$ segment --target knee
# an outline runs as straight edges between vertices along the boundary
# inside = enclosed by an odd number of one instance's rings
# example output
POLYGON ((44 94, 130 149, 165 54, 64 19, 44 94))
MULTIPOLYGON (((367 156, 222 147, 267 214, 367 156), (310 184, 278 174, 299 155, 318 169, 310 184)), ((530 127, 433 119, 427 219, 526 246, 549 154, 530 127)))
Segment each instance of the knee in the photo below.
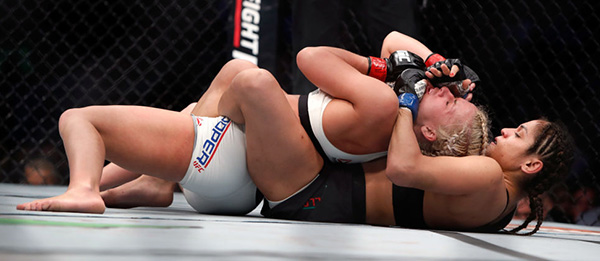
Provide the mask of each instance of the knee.
POLYGON ((301 71, 304 67, 309 66, 310 62, 313 61, 318 60, 319 53, 320 49, 319 47, 305 47, 299 51, 296 57, 296 62, 301 71))
POLYGON ((59 119, 58 125, 59 127, 59 131, 62 132, 67 128, 67 126, 77 118, 80 117, 81 112, 81 108, 72 108, 67 110, 62 113, 59 119))
POLYGON ((233 59, 229 61, 223 66, 223 70, 238 72, 239 72, 250 69, 254 69, 258 68, 256 65, 248 61, 240 59, 233 59))
POLYGON ((249 98, 255 96, 262 96, 266 92, 277 90, 277 88, 280 88, 276 80, 268 70, 262 69, 250 69, 239 73, 233 80, 230 88, 236 93, 240 95, 245 98, 249 98))
POLYGON ((89 107, 85 107, 83 108, 72 108, 67 110, 62 113, 59 119, 58 125, 59 127, 59 132, 64 132, 68 126, 72 125, 73 122, 82 121, 80 120, 85 119, 86 111, 87 110, 89 110, 89 107))

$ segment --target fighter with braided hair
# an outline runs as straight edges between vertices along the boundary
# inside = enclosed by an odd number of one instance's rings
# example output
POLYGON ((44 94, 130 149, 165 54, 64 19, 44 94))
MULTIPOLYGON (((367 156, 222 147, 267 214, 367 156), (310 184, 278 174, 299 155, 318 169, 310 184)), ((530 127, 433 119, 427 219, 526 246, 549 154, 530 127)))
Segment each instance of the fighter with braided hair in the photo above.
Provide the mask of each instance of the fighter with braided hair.
MULTIPOLYGON (((457 197, 410 185, 396 186, 386 175, 386 159, 379 159, 361 164, 339 164, 324 160, 308 137, 306 129, 298 122, 297 113, 288 104, 289 97, 280 89, 274 77, 265 70, 249 67, 235 75, 219 100, 218 113, 229 118, 202 118, 149 108, 113 106, 93 107, 70 111, 62 116, 60 126, 72 169, 71 185, 66 193, 57 197, 19 205, 17 209, 30 210, 73 211, 102 213, 105 207, 106 197, 99 198, 98 187, 102 176, 102 163, 108 158, 131 173, 144 173, 173 182, 178 182, 192 193, 185 196, 199 212, 243 214, 254 208, 257 187, 267 200, 263 214, 268 217, 320 221, 347 222, 422 228, 445 228, 450 229, 494 231, 505 226, 504 219, 510 215, 502 213, 500 221, 496 221, 496 216, 481 214, 475 220, 458 217, 449 223, 434 223, 438 218, 455 216, 453 207, 462 208, 462 201, 450 202, 444 199, 457 197), (197 160, 212 159, 210 166, 195 164, 197 160), (202 201, 210 203, 212 209, 196 208, 202 201), (245 167, 255 184, 247 182, 245 167), (311 199, 312 208, 302 208, 311 199), (429 212, 431 207, 440 209, 434 213, 429 212), (232 167, 231 171, 223 171, 223 167, 232 167), (224 178, 229 179, 222 183, 217 181, 224 178), (242 202, 243 208, 236 207, 242 202)), ((418 109, 420 122, 435 121, 455 123, 455 129, 469 135, 486 135, 486 131, 478 133, 470 127, 487 127, 480 111, 474 115, 476 110, 461 110, 464 100, 453 96, 447 88, 428 88, 418 109), (464 124, 467 118, 474 118, 471 124, 464 124)), ((336 77, 363 88, 353 95, 367 96, 373 93, 364 89, 375 85, 389 91, 384 84, 364 75, 366 58, 354 56, 360 69, 345 66, 343 74, 329 72, 330 78, 317 79, 324 83, 336 77)), ((468 142, 464 143, 451 133, 440 147, 453 155, 478 154, 482 152, 482 148, 470 149, 485 144, 486 138, 480 138, 478 143, 468 142)), ((336 53, 328 53, 327 48, 311 48, 303 58, 329 58, 334 61, 336 53)), ((435 134, 424 125, 415 130, 411 122, 404 122, 415 141, 417 133, 422 133, 425 139, 435 134)), ((375 130, 383 127, 369 122, 358 122, 375 130)), ((326 68, 333 72, 341 67, 320 66, 314 73, 326 68)), ((356 131, 355 125, 341 129, 346 132, 356 131)), ((411 158, 393 157, 398 161, 411 161, 411 158)))
MULTIPOLYGON (((461 157, 433 157, 422 155, 415 138, 408 126, 412 122, 411 111, 402 109, 399 114, 390 146, 386 174, 396 185, 412 187, 425 191, 423 209, 423 217, 427 227, 454 229, 468 229, 469 224, 488 224, 490 219, 494 222, 512 217, 518 203, 523 197, 529 197, 532 212, 522 225, 508 232, 513 234, 530 235, 536 232, 543 222, 543 208, 540 195, 567 175, 573 160, 573 142, 565 127, 558 123, 551 122, 544 118, 523 123, 516 128, 503 128, 500 134, 485 150, 484 155, 461 157), (528 233, 516 233, 526 227, 533 219, 537 219, 536 227, 528 233), (447 208, 451 208, 453 215, 440 215, 451 210, 447 208), (472 211, 475 209, 484 211, 472 211), (400 158, 404 160, 393 160, 400 158)), ((498 229, 505 228, 499 225, 498 229)))
MULTIPOLYGON (((219 111, 239 124, 244 124, 247 143, 247 165, 249 174, 259 190, 264 194, 266 201, 262 212, 266 217, 312 221, 364 223, 380 225, 394 225, 403 227, 495 232, 505 227, 511 219, 513 211, 519 199, 527 195, 526 181, 537 182, 532 177, 546 175, 539 170, 564 158, 564 172, 568 169, 569 149, 568 139, 557 139, 550 142, 536 142, 544 146, 535 149, 533 154, 526 149, 533 146, 536 137, 546 137, 540 130, 550 122, 539 120, 526 123, 516 129, 503 129, 503 135, 488 147, 487 129, 489 124, 485 112, 479 110, 471 123, 454 126, 460 133, 482 137, 465 142, 450 132, 438 131, 439 135, 446 136, 445 142, 425 147, 423 151, 440 150, 442 154, 477 156, 456 157, 440 156, 434 157, 422 155, 417 132, 429 133, 423 125, 413 125, 412 112, 401 109, 398 115, 387 158, 382 158, 360 164, 339 164, 324 160, 308 140, 304 128, 299 125, 292 109, 272 110, 285 107, 274 103, 286 95, 278 88, 269 88, 277 81, 264 70, 254 69, 238 74, 220 102, 219 111), (562 149, 559 157, 542 157, 537 155, 552 155, 562 149)), ((431 116, 444 118, 455 111, 458 99, 454 99, 447 88, 429 88, 429 97, 447 96, 447 102, 432 104, 425 102, 419 106, 421 120, 432 111, 437 111, 431 116)), ((119 200, 119 193, 110 193, 112 199, 119 200)), ((347 82, 354 83, 357 78, 344 78, 347 82)), ((441 73, 450 73, 446 64, 441 73)), ((567 136, 560 128, 556 133, 567 136)), ((538 138, 543 141, 552 141, 546 138, 538 138)), ((309 54, 322 49, 312 49, 309 54)))
MULTIPOLYGON (((250 176, 266 199, 262 212, 266 217, 273 218, 327 222, 362 223, 381 225, 392 225, 409 228, 420 228, 486 232, 497 232, 503 229, 511 220, 518 201, 529 194, 532 198, 551 183, 537 181, 547 174, 540 170, 553 171, 553 164, 559 162, 565 165, 557 170, 565 175, 572 158, 572 149, 566 130, 554 128, 554 124, 543 119, 527 122, 514 129, 503 129, 502 134, 486 147, 488 140, 487 133, 478 133, 470 128, 476 124, 462 125, 458 129, 483 137, 477 142, 480 147, 469 151, 475 155, 461 157, 445 156, 430 157, 422 154, 414 129, 412 111, 404 108, 399 109, 387 157, 359 164, 338 164, 316 158, 318 152, 303 139, 290 139, 288 133, 298 132, 300 128, 291 118, 284 122, 273 122, 269 120, 286 112, 273 111, 271 103, 280 93, 267 88, 274 79, 263 72, 261 77, 244 73, 232 83, 229 95, 224 95, 220 103, 228 102, 221 112, 235 122, 246 123, 247 139, 269 141, 248 143, 247 162, 250 176), (546 132, 545 128, 552 128, 552 133, 546 132)), ((451 102, 433 107, 419 106, 419 110, 437 110, 439 118, 456 109, 451 102)), ((470 148, 470 144, 462 144, 450 134, 446 143, 439 146, 443 149, 470 148)), ((485 119, 477 123, 484 129, 490 124, 485 119)), ((429 89, 430 95, 448 89, 429 89)))
MULTIPOLYGON (((18 205, 17 209, 85 212, 102 213, 106 208, 99 191, 135 179, 143 173, 178 183, 187 190, 197 193, 208 193, 207 198, 216 198, 212 190, 206 190, 209 172, 223 180, 224 174, 245 178, 239 185, 254 195, 256 191, 248 178, 242 144, 249 125, 241 126, 244 121, 230 129, 229 119, 196 117, 197 112, 189 110, 182 114, 139 106, 90 106, 82 108, 67 110, 60 118, 59 128, 68 154, 71 171, 70 187, 64 195, 18 205), (220 154, 223 162, 231 161, 237 164, 219 164, 215 152, 220 154), (231 145, 231 151, 224 152, 225 143, 231 145), (104 159, 114 163, 103 168, 104 159), (231 138, 230 142, 220 142, 223 137, 231 138), (82 203, 87 198, 87 204, 82 203)), ((369 76, 369 59, 342 49, 330 47, 311 47, 303 49, 297 56, 298 64, 306 76, 320 89, 308 95, 287 95, 271 74, 246 61, 234 60, 227 63, 215 78, 207 93, 214 93, 209 98, 206 94, 199 101, 199 106, 212 108, 205 116, 218 117, 220 111, 227 109, 226 96, 241 100, 256 94, 238 90, 265 88, 280 95, 270 110, 290 113, 276 117, 261 117, 273 122, 264 122, 265 129, 285 121, 281 119, 292 119, 290 126, 302 125, 303 129, 284 132, 292 139, 308 134, 307 145, 315 146, 325 160, 345 163, 370 161, 386 154, 399 102, 398 98, 386 83, 369 76)), ((445 130, 452 132, 458 126, 471 123, 478 108, 466 99, 455 97, 446 87, 429 89, 422 97, 421 106, 413 106, 414 111, 421 110, 416 120, 423 127, 415 130, 424 143, 437 140, 436 133, 441 126, 452 126, 445 130), (442 113, 436 108, 445 106, 455 108, 442 113)), ((394 78, 410 91, 414 74, 406 74, 404 69, 422 69, 423 63, 419 56, 406 62, 398 53, 387 58, 395 62, 385 65, 386 77, 394 78)), ((211 203, 209 208, 194 203, 196 210, 205 213, 246 213, 255 207, 255 197, 240 196, 240 201, 246 203, 243 208, 229 204, 211 203)), ((227 190, 217 189, 218 195, 238 196, 241 189, 227 183, 227 190)), ((277 157, 291 154, 283 152, 272 156, 277 157)), ((454 150, 452 155, 461 155, 461 151, 454 150)), ((397 47, 413 48, 408 44, 397 47)), ((259 141, 247 139, 248 143, 259 141)), ((265 144, 273 139, 264 139, 265 144)))
MULTIPOLYGON (((544 167, 539 171, 537 175, 530 180, 524 183, 523 187, 528 196, 531 212, 522 225, 519 226, 507 232, 514 234, 523 229, 533 220, 537 221, 536 226, 533 230, 525 234, 534 234, 540 227, 543 221, 544 216, 542 194, 547 191, 555 184, 564 179, 568 172, 570 167, 569 165, 573 157, 573 150, 572 139, 565 131, 566 128, 562 124, 553 122, 547 122, 538 135, 533 145, 527 149, 527 153, 538 155, 544 163, 544 167)), ((547 121, 545 118, 541 120, 547 121)))

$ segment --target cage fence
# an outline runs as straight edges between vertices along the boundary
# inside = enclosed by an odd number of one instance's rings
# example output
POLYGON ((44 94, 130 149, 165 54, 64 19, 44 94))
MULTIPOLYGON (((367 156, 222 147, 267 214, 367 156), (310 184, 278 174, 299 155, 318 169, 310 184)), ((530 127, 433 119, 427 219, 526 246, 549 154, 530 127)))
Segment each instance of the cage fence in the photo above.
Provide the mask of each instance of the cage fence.
MULTIPOLYGON (((70 108, 99 104, 132 104, 179 110, 200 97, 220 68, 231 58, 232 19, 238 0, 69 1, 5 0, 0 3, 0 138, 0 182, 68 184, 68 165, 57 126, 61 113, 70 108), (53 173, 55 178, 41 178, 45 172, 53 173)), ((449 57, 456 57, 477 71, 484 83, 476 89, 475 102, 486 105, 492 116, 493 131, 497 136, 501 127, 511 127, 528 120, 542 116, 563 121, 574 136, 577 146, 577 157, 569 177, 547 196, 553 207, 548 215, 551 220, 599 226, 600 206, 599 158, 600 132, 600 99, 597 92, 600 81, 600 73, 596 61, 600 60, 600 44, 596 37, 600 32, 599 4, 594 1, 514 1, 470 0, 458 2, 438 1, 417 1, 416 23, 421 31, 418 37, 433 50, 449 57)), ((293 0, 274 1, 276 26, 273 30, 270 69, 284 87, 293 85, 294 58, 292 25, 293 0)), ((363 55, 378 55, 379 46, 370 43, 368 30, 358 17, 361 9, 343 9, 338 46, 363 55)))

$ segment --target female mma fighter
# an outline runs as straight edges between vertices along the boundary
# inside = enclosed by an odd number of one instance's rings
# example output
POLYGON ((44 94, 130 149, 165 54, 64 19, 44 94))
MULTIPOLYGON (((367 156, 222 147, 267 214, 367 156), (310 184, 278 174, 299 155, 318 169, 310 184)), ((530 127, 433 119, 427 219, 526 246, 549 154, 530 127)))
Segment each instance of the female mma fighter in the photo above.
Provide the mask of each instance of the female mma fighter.
MULTIPOLYGON (((84 108, 68 110, 61 117, 59 124, 70 166, 71 176, 69 188, 65 194, 52 198, 19 205, 18 209, 90 212, 101 213, 105 207, 99 193, 100 180, 104 159, 110 160, 117 165, 108 165, 104 176, 109 178, 117 176, 109 173, 115 173, 130 177, 143 173, 181 184, 185 190, 206 193, 208 198, 202 201, 203 205, 191 204, 199 211, 206 213, 228 213, 243 214, 252 209, 257 201, 243 193, 255 194, 255 189, 246 172, 243 147, 240 153, 236 148, 244 144, 244 133, 242 126, 230 124, 226 118, 201 118, 158 109, 135 106, 92 106, 84 108), (222 200, 236 197, 243 194, 239 204, 219 204, 222 200), (214 179, 206 172, 231 174, 235 177, 214 179), (218 189, 223 184, 232 190, 218 189), (215 187, 215 191, 201 187, 215 187)), ((325 49, 323 56, 318 59, 332 65, 333 75, 346 86, 373 87, 366 93, 371 93, 376 89, 381 89, 383 94, 393 97, 393 102, 379 102, 376 108, 397 107, 397 99, 386 84, 366 75, 368 68, 368 59, 342 50, 325 49)), ((429 138, 436 139, 435 132, 441 125, 469 120, 477 109, 462 99, 456 99, 445 89, 439 89, 439 95, 424 94, 422 107, 428 104, 449 105, 464 108, 451 111, 446 118, 436 117, 438 111, 424 109, 417 120, 432 124, 420 129, 419 133, 427 132, 429 138)), ((363 134, 375 134, 375 131, 358 131, 363 127, 370 130, 372 118, 361 105, 343 101, 338 103, 357 110, 346 110, 344 115, 328 105, 327 109, 339 117, 355 123, 350 130, 347 123, 332 126, 348 130, 339 134, 361 140, 363 134)), ((253 66, 241 61, 232 61, 225 66, 211 85, 218 86, 206 92, 220 95, 234 76, 253 66)), ((388 128, 390 134, 394 116, 390 119, 384 117, 377 125, 377 130, 388 128)), ((282 111, 295 110, 286 102, 297 98, 289 96, 281 99, 282 111)), ((211 105, 217 100, 205 94, 200 103, 199 107, 211 105)), ((369 97, 374 95, 366 95, 355 98, 369 97)), ((380 141, 379 146, 388 146, 380 141)), ((278 84, 274 81, 271 89, 278 84)), ((365 146, 372 145, 368 141, 365 146)))
MULTIPOLYGON (((262 212, 266 217, 312 221, 362 223, 399 226, 413 228, 445 229, 469 231, 495 232, 505 227, 511 219, 518 202, 522 197, 529 197, 535 210, 523 224, 512 231, 522 230, 532 220, 537 218, 536 228, 527 234, 535 233, 543 220, 539 195, 567 174, 573 158, 572 140, 564 128, 558 124, 542 119, 524 123, 515 129, 503 129, 501 134, 486 149, 484 155, 457 157, 438 156, 434 157, 422 155, 413 126, 411 110, 400 109, 389 148, 387 160, 382 159, 360 164, 343 165, 321 160, 318 153, 306 140, 302 127, 293 119, 291 110, 272 110, 276 103, 283 94, 265 87, 274 79, 265 71, 253 73, 246 71, 236 77, 229 91, 222 97, 220 113, 229 117, 235 122, 245 123, 247 142, 247 162, 251 177, 267 201, 262 212)), ((441 114, 454 109, 450 104, 437 108, 441 114)), ((445 89, 431 89, 429 96, 445 89)), ((426 105, 424 98, 420 109, 426 105)))

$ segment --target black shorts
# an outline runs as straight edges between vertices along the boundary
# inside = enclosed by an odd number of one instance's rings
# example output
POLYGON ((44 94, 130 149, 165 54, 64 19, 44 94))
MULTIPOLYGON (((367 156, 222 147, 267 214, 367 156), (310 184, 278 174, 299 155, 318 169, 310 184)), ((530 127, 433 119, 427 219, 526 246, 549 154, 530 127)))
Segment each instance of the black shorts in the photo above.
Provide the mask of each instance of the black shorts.
POLYGON ((361 224, 365 223, 366 209, 365 204, 365 181, 364 172, 361 164, 343 164, 326 162, 319 176, 310 185, 300 192, 271 209, 265 199, 261 213, 268 218, 308 221, 346 223, 357 223, 361 224))

